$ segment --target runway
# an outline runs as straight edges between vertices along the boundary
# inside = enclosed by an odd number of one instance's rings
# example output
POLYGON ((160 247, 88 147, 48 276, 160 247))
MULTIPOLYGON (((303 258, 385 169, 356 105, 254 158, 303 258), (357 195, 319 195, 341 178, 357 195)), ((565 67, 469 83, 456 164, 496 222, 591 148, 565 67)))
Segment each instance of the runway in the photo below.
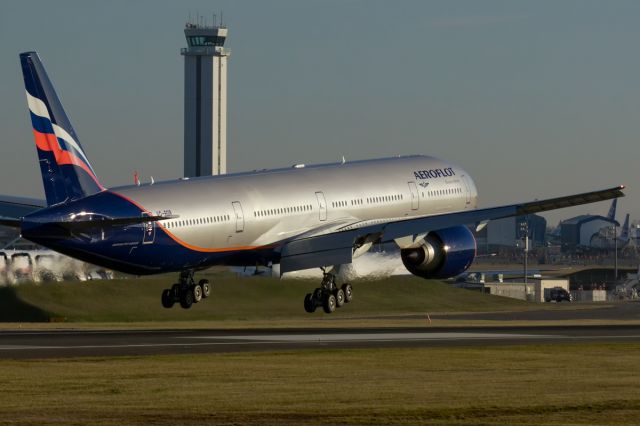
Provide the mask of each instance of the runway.
POLYGON ((94 356, 121 356, 274 351, 331 348, 372 348, 425 347, 533 344, 556 342, 640 342, 640 326, 622 326, 509 327, 461 328, 402 328, 302 329, 199 330, 110 330, 0 331, 0 359, 19 359, 60 358, 94 356))

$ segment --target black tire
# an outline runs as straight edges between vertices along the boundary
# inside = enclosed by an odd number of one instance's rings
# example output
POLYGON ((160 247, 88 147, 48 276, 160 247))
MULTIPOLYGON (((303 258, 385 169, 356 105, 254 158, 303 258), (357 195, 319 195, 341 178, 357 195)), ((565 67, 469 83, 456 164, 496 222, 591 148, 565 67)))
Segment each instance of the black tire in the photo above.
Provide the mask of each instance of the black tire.
POLYGON ((316 309, 316 302, 314 298, 312 293, 308 293, 305 297, 304 302, 304 308, 307 313, 314 313, 316 309))
POLYGON ((191 308, 191 307, 194 302, 194 297, 193 293, 190 289, 186 289, 183 291, 181 291, 180 298, 180 304, 183 309, 187 309, 191 308))
POLYGON ((330 314, 334 312, 336 308, 336 298, 333 294, 329 293, 325 295, 325 297, 323 301, 323 308, 325 313, 330 314))
POLYGON ((178 301, 180 298, 181 288, 180 284, 173 284, 171 288, 172 295, 174 296, 174 301, 178 301))
POLYGON ((161 299, 163 307, 168 309, 172 308, 175 302, 172 291, 171 289, 166 289, 164 290, 163 290, 161 299))
POLYGON ((207 279, 203 279, 199 281, 199 285, 201 286, 202 290, 202 298, 205 299, 209 297, 211 292, 211 285, 210 285, 208 280, 207 279))
POLYGON ((349 284, 345 284, 341 287, 344 293, 344 299, 345 303, 350 303, 353 299, 353 293, 352 286, 349 284))
POLYGON ((203 292, 202 288, 199 284, 195 284, 190 290, 193 294, 193 303, 197 303, 201 301, 203 297, 203 292))
POLYGON ((345 302, 345 295, 344 291, 340 288, 335 291, 336 303, 336 307, 339 308, 343 306, 345 302))
POLYGON ((316 288, 313 293, 313 297, 316 302, 317 305, 321 305, 321 301, 323 300, 324 296, 324 294, 321 288, 316 288))

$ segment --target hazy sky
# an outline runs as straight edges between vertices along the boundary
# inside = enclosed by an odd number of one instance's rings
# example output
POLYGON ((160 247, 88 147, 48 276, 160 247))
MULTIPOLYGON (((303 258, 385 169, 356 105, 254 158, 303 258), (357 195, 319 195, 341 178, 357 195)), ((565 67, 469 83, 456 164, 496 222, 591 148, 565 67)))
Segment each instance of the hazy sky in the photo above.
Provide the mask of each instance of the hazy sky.
MULTIPOLYGON (((232 50, 229 66, 228 164, 231 171, 321 162, 421 153, 442 157, 466 168, 477 182, 483 207, 599 189, 623 183, 628 185, 627 197, 619 202, 619 221, 625 212, 640 220, 640 185, 636 185, 640 155, 638 140, 640 133, 640 1, 374 1, 370 0, 316 1, 3 1, 0 9, 0 193, 43 197, 42 188, 17 54, 29 50, 38 50, 96 172, 107 187, 131 183, 134 169, 146 180, 175 178, 182 175, 183 107, 183 60, 178 50, 186 45, 182 28, 190 13, 210 16, 222 10, 230 32, 226 46, 232 50)), ((606 214, 608 202, 547 215, 552 225, 562 218, 582 213, 606 214)))

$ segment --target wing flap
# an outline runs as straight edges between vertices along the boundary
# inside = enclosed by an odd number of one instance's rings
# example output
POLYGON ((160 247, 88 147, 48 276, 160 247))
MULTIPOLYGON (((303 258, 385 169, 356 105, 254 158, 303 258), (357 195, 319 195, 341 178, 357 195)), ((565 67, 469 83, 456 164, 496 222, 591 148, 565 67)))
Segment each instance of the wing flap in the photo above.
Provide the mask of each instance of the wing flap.
POLYGON ((301 238, 291 241, 284 246, 281 253, 280 273, 323 266, 344 264, 351 263, 353 255, 354 248, 370 240, 379 238, 379 236, 375 236, 371 238, 363 238, 357 235, 353 232, 336 232, 316 236, 301 238))

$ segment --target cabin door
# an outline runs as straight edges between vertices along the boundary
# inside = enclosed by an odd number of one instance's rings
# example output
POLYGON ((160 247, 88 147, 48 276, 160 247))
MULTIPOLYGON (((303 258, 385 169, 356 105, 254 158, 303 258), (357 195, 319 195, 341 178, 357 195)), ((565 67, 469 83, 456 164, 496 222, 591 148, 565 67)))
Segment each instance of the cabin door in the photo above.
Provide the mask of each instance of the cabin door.
POLYGON ((325 198, 323 192, 315 192, 318 204, 319 210, 319 220, 322 221, 326 221, 327 217, 327 206, 325 198))
POLYGON ((466 175, 462 175, 461 178, 465 188, 466 199, 466 203, 467 205, 470 204, 471 200, 470 186, 469 185, 468 179, 466 175))
POLYGON ((414 210, 418 210, 419 206, 419 196, 417 187, 415 182, 411 181, 413 182, 408 182, 409 190, 410 188, 411 205, 411 209, 414 210))
POLYGON ((232 204, 235 215, 236 223, 236 231, 237 233, 245 231, 244 230, 244 219, 242 207, 239 201, 233 201, 232 204))
MULTIPOLYGON (((152 244, 155 239, 155 225, 156 225, 155 221, 142 222, 143 235, 142 244, 152 244)), ((147 213, 143 211, 142 216, 145 217, 151 216, 147 213)))

